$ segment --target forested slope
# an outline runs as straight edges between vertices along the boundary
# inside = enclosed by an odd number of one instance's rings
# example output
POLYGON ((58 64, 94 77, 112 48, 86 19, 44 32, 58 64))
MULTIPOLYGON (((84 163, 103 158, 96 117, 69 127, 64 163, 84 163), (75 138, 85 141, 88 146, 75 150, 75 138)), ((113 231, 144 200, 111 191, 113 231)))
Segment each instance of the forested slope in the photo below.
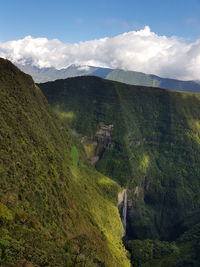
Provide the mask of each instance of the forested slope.
POLYGON ((43 95, 30 76, 23 73, 7 60, 0 59, 0 194, 0 266, 7 266, 117 266, 129 266, 129 262, 126 257, 126 252, 121 242, 123 229, 116 205, 116 197, 120 187, 116 183, 99 173, 86 161, 84 152, 77 138, 72 136, 70 130, 58 118, 52 111, 43 95))
MULTIPOLYGON (((176 240, 186 231, 197 224, 200 204, 200 103, 200 94, 174 92, 157 88, 136 86, 132 86, 120 83, 105 80, 95 77, 77 77, 39 85, 55 111, 73 130, 80 138, 84 136, 92 138, 98 131, 100 122, 113 126, 111 145, 106 148, 101 155, 100 160, 95 164, 98 170, 114 179, 122 185, 128 188, 128 209, 127 234, 129 239, 146 239, 172 241, 176 240)), ((89 144, 94 154, 99 145, 91 142, 85 146, 87 152, 89 144)), ((195 233, 199 238, 198 226, 195 233)))

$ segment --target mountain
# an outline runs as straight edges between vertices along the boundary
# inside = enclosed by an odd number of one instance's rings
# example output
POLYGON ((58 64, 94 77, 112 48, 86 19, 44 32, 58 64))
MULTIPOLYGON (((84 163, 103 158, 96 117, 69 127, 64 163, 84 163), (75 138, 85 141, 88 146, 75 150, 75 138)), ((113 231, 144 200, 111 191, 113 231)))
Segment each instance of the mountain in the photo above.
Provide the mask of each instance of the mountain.
POLYGON ((114 266, 130 266, 121 239, 124 231, 116 205, 118 192, 122 189, 118 184, 96 171, 92 165, 86 161, 85 153, 77 137, 71 134, 71 130, 53 113, 41 91, 34 83, 31 77, 22 72, 7 60, 0 59, 0 162, 0 265, 9 267, 56 266, 60 267, 67 266, 114 266))
POLYGON ((199 266, 200 258, 200 132, 200 94, 177 92, 150 87, 134 86, 90 76, 78 77, 35 85, 31 77, 22 72, 7 60, 0 59, 0 175, 0 266, 88 266, 121 267, 131 266, 121 240, 124 232, 117 207, 117 194, 118 196, 118 205, 125 230, 124 243, 129 251, 133 267, 178 267, 199 266))
POLYGON ((128 196, 126 222, 127 226, 126 231, 125 243, 131 254, 133 266, 177 266, 198 266, 200 259, 200 165, 200 95, 191 93, 175 92, 158 88, 128 85, 95 77, 85 76, 44 83, 39 86, 57 115, 68 125, 81 141, 89 160, 95 165, 98 171, 112 178, 126 188, 128 196))
POLYGON ((72 65, 67 68, 62 69, 58 70, 58 69, 52 67, 46 68, 40 68, 33 66, 30 64, 25 65, 17 64, 15 65, 22 70, 24 72, 32 76, 35 82, 44 82, 71 77, 86 75, 87 75, 97 70, 98 68, 95 67, 85 66, 72 65))
POLYGON ((90 75, 99 77, 115 81, 121 82, 132 85, 136 85, 152 87, 158 87, 173 90, 179 91, 194 92, 200 92, 200 81, 183 81, 174 79, 164 78, 159 77, 155 75, 147 74, 140 72, 132 71, 128 71, 117 69, 103 68, 91 66, 72 65, 67 68, 62 69, 58 70, 54 68, 38 68, 31 65, 17 65, 21 70, 28 74, 30 74, 37 83, 52 81, 59 79, 63 79, 71 77, 90 75))
POLYGON ((159 77, 155 75, 141 73, 141 72, 128 71, 120 70, 114 70, 108 74, 105 78, 111 80, 126 83, 132 85, 136 85, 152 87, 157 87, 171 90, 180 91, 191 92, 196 93, 200 92, 200 85, 198 81, 183 81, 174 79, 164 78, 159 77))

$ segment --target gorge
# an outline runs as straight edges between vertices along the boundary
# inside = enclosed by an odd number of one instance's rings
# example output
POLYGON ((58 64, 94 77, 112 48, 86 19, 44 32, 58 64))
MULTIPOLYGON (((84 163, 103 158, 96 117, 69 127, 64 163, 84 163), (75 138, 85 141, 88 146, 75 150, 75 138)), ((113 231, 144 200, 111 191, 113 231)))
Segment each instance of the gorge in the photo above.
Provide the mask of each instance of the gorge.
POLYGON ((199 94, 174 92, 157 88, 137 86, 132 86, 89 76, 72 78, 45 83, 39 85, 51 106, 64 122, 77 132, 78 136, 94 136, 98 129, 98 124, 102 122, 107 125, 113 125, 112 140, 113 145, 105 150, 101 158, 95 165, 97 170, 113 179, 123 187, 128 189, 128 211, 125 242, 126 246, 133 256, 133 265, 138 266, 147 263, 151 266, 167 266, 187 266, 192 259, 197 265, 198 259, 198 238, 193 240, 191 236, 192 232, 199 236, 199 189, 200 183, 199 178, 200 168, 198 162, 200 155, 199 108, 200 98, 199 94), (138 252, 147 249, 149 257, 140 255, 140 259, 134 260, 134 250, 138 252), (74 115, 69 118, 69 113, 74 115))
POLYGON ((5 267, 44 266, 130 267, 130 261, 134 267, 179 267, 198 266, 200 251, 200 178, 200 122, 200 94, 173 92, 163 89, 129 85, 93 77, 79 77, 40 84, 36 86, 30 76, 23 73, 7 60, 0 59, 0 95, 1 99, 0 114, 0 175, 0 264, 5 267), (125 250, 121 238, 129 254, 125 250))

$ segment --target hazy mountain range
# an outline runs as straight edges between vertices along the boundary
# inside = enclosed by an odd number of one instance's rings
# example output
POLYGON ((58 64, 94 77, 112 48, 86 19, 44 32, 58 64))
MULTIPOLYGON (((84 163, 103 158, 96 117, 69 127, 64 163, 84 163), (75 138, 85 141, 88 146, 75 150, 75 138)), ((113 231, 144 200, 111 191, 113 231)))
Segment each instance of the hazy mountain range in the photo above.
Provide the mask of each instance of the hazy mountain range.
POLYGON ((71 65, 66 68, 58 70, 58 69, 52 67, 48 68, 40 68, 30 65, 18 65, 17 66, 26 73, 31 75, 36 83, 58 80, 56 79, 63 79, 71 77, 82 76, 95 76, 111 80, 125 83, 133 85, 138 85, 152 87, 157 87, 162 88, 179 91, 194 92, 200 92, 200 81, 183 81, 174 79, 166 78, 162 78, 158 76, 134 71, 128 71, 117 69, 104 68, 92 66, 71 65))

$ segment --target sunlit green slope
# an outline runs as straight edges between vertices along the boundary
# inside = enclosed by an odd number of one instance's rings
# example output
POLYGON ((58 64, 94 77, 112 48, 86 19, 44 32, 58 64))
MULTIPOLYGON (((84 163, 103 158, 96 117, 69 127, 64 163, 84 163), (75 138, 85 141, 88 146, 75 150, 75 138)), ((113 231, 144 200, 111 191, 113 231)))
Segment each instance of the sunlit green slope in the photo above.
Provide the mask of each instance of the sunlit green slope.
POLYGON ((8 61, 0 59, 0 188, 0 265, 5 266, 106 266, 129 266, 129 262, 126 257, 126 252, 121 243, 121 238, 123 231, 122 226, 116 206, 116 197, 119 187, 116 183, 99 173, 86 162, 84 153, 78 141, 51 111, 39 88, 35 86, 31 77, 23 73, 8 61))

